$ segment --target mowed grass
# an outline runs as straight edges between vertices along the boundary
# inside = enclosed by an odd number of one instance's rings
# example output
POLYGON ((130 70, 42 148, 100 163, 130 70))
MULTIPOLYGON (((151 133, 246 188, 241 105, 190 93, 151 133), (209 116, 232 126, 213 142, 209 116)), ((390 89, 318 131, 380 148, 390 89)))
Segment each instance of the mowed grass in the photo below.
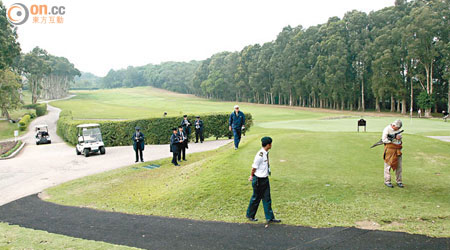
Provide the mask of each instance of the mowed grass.
MULTIPOLYGON (((136 165, 72 181, 47 190, 51 201, 62 204, 87 207, 103 210, 139 214, 234 222, 246 222, 245 213, 252 190, 248 178, 254 156, 260 147, 260 138, 265 135, 273 136, 274 141, 270 159, 272 168, 271 187, 274 213, 287 224, 317 227, 352 226, 361 221, 374 221, 381 225, 381 229, 423 234, 440 237, 450 237, 450 167, 450 144, 417 135, 407 135, 404 139, 404 178, 405 188, 386 188, 383 183, 383 172, 382 147, 369 149, 370 145, 379 139, 381 133, 329 132, 307 132, 296 130, 255 128, 249 135, 244 137, 242 146, 237 152, 229 145, 213 151, 189 155, 188 162, 177 168, 170 165, 169 158, 151 163, 163 165, 160 169, 148 170, 136 165)), ((263 220, 264 216, 261 206, 256 217, 263 220)))
MULTIPOLYGON (((441 119, 427 119, 413 118, 413 119, 402 117, 382 117, 366 116, 362 118, 367 121, 366 131, 371 132, 376 132, 380 133, 386 126, 396 119, 401 119, 403 122, 403 128, 406 134, 437 135, 446 136, 450 136, 450 122, 445 122, 441 119)), ((357 121, 362 117, 352 116, 354 117, 342 117, 344 118, 337 117, 303 120, 291 120, 267 122, 259 123, 258 125, 265 128, 276 128, 323 132, 357 132, 357 121)), ((364 127, 360 127, 360 132, 364 131, 364 127)))
MULTIPOLYGON (((76 97, 68 100, 52 102, 51 105, 58 107, 64 110, 72 110, 74 118, 79 119, 132 119, 154 117, 162 117, 164 112, 167 112, 169 116, 181 116, 184 114, 201 114, 215 112, 233 112, 233 106, 237 103, 231 102, 223 102, 207 100, 190 95, 185 95, 166 91, 149 87, 138 87, 136 88, 131 88, 89 91, 75 91, 76 97)), ((243 112, 250 112, 255 117, 257 117, 258 122, 283 120, 304 119, 310 119, 330 116, 330 114, 323 112, 313 112, 277 106, 261 105, 245 103, 239 103, 243 112)))
POLYGON ((101 242, 76 238, 50 233, 43 231, 30 229, 4 223, 0 223, 0 249, 96 249, 100 250, 105 249, 105 250, 114 249, 139 249, 130 247, 117 245, 101 242))

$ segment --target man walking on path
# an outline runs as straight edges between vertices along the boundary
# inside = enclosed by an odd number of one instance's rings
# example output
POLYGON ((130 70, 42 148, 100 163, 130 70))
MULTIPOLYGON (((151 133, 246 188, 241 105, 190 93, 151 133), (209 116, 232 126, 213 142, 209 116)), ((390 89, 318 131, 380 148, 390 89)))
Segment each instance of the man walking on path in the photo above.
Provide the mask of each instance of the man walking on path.
POLYGON ((239 110, 239 106, 235 104, 234 109, 234 110, 231 114, 229 120, 229 130, 233 132, 234 140, 235 150, 237 150, 240 142, 241 137, 242 129, 245 129, 245 117, 244 113, 239 110))
POLYGON ((390 169, 396 172, 396 180, 398 187, 403 188, 404 186, 402 183, 402 151, 401 153, 402 145, 402 138, 401 134, 397 134, 394 138, 393 136, 402 126, 401 120, 396 120, 391 124, 386 127, 383 131, 382 137, 382 141, 384 144, 384 151, 383 155, 384 163, 384 182, 387 187, 392 188, 394 187, 391 183, 390 169))
POLYGON ((135 162, 138 162, 140 157, 141 162, 144 162, 143 156, 143 152, 145 145, 145 138, 143 133, 141 132, 140 131, 140 127, 136 127, 135 130, 135 131, 132 137, 133 143, 133 148, 135 152, 136 158, 135 162))
POLYGON ((265 216, 267 223, 278 223, 282 221, 275 219, 271 205, 270 185, 268 176, 270 175, 269 152, 272 146, 272 139, 269 137, 265 137, 261 139, 262 144, 262 148, 258 151, 255 157, 253 162, 251 174, 248 180, 252 182, 253 192, 247 211, 246 216, 250 221, 258 221, 255 217, 259 204, 262 198, 264 210, 265 216))

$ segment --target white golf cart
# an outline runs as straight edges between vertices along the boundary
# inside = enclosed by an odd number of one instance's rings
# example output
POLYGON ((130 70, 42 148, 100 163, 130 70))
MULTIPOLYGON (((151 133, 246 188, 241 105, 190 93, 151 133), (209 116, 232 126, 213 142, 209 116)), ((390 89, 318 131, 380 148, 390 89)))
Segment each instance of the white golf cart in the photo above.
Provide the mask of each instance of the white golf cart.
POLYGON ((43 125, 39 125, 35 126, 35 135, 36 145, 45 144, 50 144, 51 142, 51 138, 48 132, 48 125, 42 124, 43 125))
POLYGON ((79 155, 83 153, 86 158, 92 153, 96 153, 105 154, 105 149, 104 144, 102 140, 102 137, 99 124, 81 124, 77 126, 78 132, 78 143, 76 146, 76 154, 79 155))

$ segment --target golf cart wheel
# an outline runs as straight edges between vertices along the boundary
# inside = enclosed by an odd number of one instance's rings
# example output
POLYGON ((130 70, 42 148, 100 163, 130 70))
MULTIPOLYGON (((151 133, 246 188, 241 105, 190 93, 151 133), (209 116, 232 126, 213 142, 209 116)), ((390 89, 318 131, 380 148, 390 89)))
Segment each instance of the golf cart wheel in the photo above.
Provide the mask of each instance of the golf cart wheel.
POLYGON ((79 149, 75 148, 76 150, 76 155, 81 155, 81 152, 77 150, 79 149))
POLYGON ((102 154, 102 155, 106 153, 105 148, 106 147, 100 147, 99 150, 100 150, 100 154, 102 154))
POLYGON ((89 151, 91 150, 87 149, 84 149, 84 153, 83 151, 85 157, 88 157, 89 155, 89 151))

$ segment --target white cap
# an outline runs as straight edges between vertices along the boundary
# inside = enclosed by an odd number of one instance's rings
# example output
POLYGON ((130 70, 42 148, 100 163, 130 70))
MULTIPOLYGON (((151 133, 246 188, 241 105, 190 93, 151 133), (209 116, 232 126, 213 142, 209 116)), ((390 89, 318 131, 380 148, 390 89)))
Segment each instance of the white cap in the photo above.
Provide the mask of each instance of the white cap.
POLYGON ((401 120, 397 120, 395 121, 390 125, 392 125, 396 127, 401 128, 402 126, 402 121, 401 120))
POLYGON ((235 104, 234 109, 239 108, 239 107, 240 106, 236 105, 235 104))

